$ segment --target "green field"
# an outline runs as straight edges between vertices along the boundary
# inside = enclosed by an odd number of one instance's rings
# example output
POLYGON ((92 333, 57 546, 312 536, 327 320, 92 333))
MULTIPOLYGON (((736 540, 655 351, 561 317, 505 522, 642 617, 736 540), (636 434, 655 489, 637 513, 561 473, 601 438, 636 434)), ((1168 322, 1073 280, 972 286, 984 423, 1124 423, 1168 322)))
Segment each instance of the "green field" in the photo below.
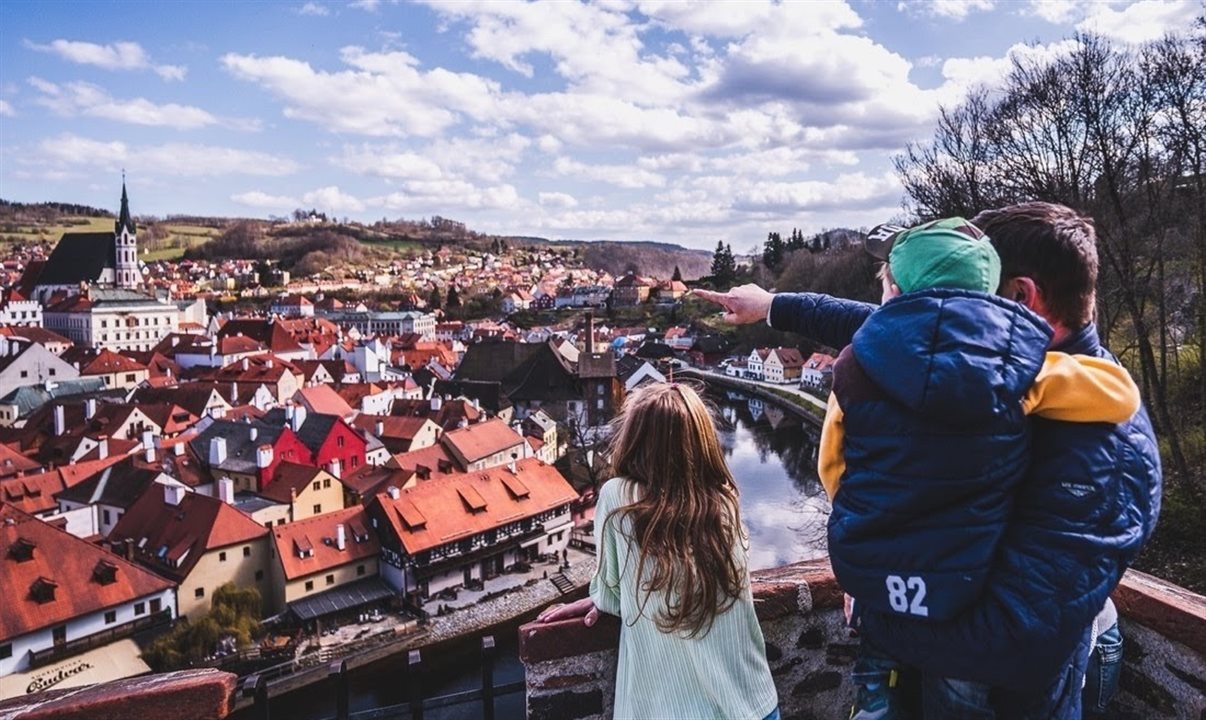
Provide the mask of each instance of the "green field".
POLYGON ((44 225, 14 224, 10 226, 0 226, 0 242, 22 243, 41 242, 56 242, 65 232, 95 232, 114 231, 114 218, 74 217, 67 218, 56 224, 44 225))

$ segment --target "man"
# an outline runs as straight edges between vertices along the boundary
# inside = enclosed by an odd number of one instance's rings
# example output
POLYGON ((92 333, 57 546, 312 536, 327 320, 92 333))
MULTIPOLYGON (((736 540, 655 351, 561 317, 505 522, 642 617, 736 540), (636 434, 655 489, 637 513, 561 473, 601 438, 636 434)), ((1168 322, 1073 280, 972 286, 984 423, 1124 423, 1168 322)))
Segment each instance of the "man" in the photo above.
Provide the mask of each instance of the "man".
MULTIPOLYGON (((1161 474, 1158 450, 1145 409, 1118 426, 1033 420, 1032 466, 1015 497, 1015 511, 990 570, 984 593, 974 607, 953 619, 939 623, 866 612, 861 619, 899 660, 922 670, 928 683, 967 684, 970 693, 988 687, 998 717, 1037 718, 1080 718, 1081 693, 1096 616, 1154 528, 1160 507, 1161 474)), ((1045 203, 1026 203, 980 214, 971 221, 990 237, 1003 263, 999 294, 1021 303, 1043 317, 1054 329, 1051 350, 1113 358, 1101 345, 1093 322, 1097 265, 1093 224, 1067 207, 1045 203)), ((695 291, 699 296, 723 305, 729 322, 746 323, 764 320, 777 329, 800 333, 833 347, 845 347, 874 306, 810 293, 775 295, 748 284, 726 293, 695 291)))

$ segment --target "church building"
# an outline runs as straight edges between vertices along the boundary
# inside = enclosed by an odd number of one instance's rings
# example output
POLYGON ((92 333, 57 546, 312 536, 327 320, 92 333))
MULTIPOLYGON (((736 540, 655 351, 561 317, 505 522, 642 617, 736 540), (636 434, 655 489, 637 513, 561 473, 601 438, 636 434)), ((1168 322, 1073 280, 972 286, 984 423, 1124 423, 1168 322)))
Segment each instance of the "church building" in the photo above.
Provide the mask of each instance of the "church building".
POLYGON ((22 283, 22 287, 32 287, 31 298, 45 305, 54 294, 62 292, 71 295, 79 294, 82 285, 135 290, 142 286, 142 278, 138 263, 136 227, 130 213, 126 187, 123 179, 120 213, 113 232, 65 233, 55 247, 49 258, 39 267, 32 263, 27 272, 35 273, 36 277, 26 278, 22 283))

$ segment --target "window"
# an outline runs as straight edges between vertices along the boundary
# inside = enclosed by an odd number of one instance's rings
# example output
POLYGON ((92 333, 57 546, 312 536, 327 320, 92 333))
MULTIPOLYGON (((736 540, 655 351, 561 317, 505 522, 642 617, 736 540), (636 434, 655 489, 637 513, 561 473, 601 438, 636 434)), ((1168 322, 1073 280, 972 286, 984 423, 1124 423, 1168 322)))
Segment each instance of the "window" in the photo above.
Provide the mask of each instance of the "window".
POLYGON ((339 436, 338 438, 337 436, 337 447, 342 448, 343 448, 345 443, 345 439, 343 436, 339 436))
POLYGON ((136 381, 136 375, 133 373, 127 373, 124 380, 128 383, 132 383, 136 381))
POLYGON ((111 523, 111 512, 107 509, 102 511, 103 523, 107 525, 111 523))
POLYGON ((313 506, 313 513, 317 515, 317 514, 321 514, 322 510, 321 508, 321 504, 317 504, 313 506))
POLYGON ((306 592, 312 591, 314 587, 313 581, 312 580, 310 581, 306 581, 304 587, 306 592))
POLYGON ((315 480, 312 486, 313 490, 317 491, 321 489, 321 485, 320 481, 315 480))
POLYGON ((227 559, 227 555, 225 551, 223 551, 219 553, 219 561, 224 563, 227 559))
POLYGON ((362 564, 357 566, 357 576, 363 576, 366 574, 366 570, 365 565, 362 564))
POLYGON ((251 549, 250 546, 244 546, 242 550, 243 554, 243 557, 250 557, 251 553, 251 549))
POLYGON ((105 624, 112 624, 116 622, 116 611, 107 611, 104 616, 104 620, 105 624))
POLYGON ((146 606, 145 602, 139 602, 134 605, 134 615, 139 616, 144 615, 146 611, 146 606))
POLYGON ((49 376, 55 376, 57 372, 57 368, 49 368, 48 373, 49 376))
POLYGON ((20 377, 23 378, 28 378, 28 374, 29 374, 27 370, 21 370, 20 373, 20 377))
POLYGON ((326 584, 329 586, 334 584, 335 582, 335 578, 333 574, 330 574, 326 576, 326 584))
POLYGON ((199 587, 195 589, 194 597, 199 599, 204 597, 205 592, 203 587, 199 587))
POLYGON ((354 468, 358 467, 358 464, 359 460, 358 456, 352 456, 351 459, 351 467, 354 468))
POLYGON ((162 599, 152 599, 150 602, 150 609, 151 613, 159 613, 162 609, 162 599))
POLYGON ((263 570, 257 570, 255 573, 255 580, 258 581, 262 581, 264 576, 264 574, 263 570))
POLYGON ((325 490, 325 488, 330 488, 331 486, 331 479, 329 478, 324 478, 322 482, 322 486, 325 490))
POLYGON ((0 646, 0 660, 10 658, 12 655, 12 643, 7 643, 0 646))

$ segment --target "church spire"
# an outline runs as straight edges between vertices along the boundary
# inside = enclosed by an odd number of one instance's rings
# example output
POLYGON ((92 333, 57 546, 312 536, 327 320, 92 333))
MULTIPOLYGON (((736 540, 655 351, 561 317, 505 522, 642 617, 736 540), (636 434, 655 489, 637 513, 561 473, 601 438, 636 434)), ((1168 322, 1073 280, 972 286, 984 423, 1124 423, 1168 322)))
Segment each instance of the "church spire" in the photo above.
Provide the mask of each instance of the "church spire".
POLYGON ((122 233, 123 227, 127 229, 132 236, 136 233, 135 225, 130 214, 125 179, 125 174, 123 169, 122 176, 122 190, 120 214, 115 228, 115 232, 118 236, 122 233))

